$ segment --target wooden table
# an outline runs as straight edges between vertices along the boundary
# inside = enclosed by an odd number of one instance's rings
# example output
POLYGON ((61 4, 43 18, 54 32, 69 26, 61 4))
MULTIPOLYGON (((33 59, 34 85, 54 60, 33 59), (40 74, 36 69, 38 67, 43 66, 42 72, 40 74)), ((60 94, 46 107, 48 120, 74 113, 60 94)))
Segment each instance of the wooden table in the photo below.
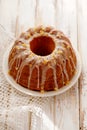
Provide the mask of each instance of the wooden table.
MULTIPOLYGON (((79 51, 81 56, 82 62, 82 71, 81 76, 77 83, 69 90, 63 94, 62 95, 53 97, 54 99, 54 104, 50 104, 49 106, 50 112, 52 119, 53 126, 51 126, 50 130, 79 130, 79 129, 83 130, 87 130, 87 79, 87 57, 86 59, 87 51, 87 0, 0 0, 0 24, 2 24, 8 31, 13 33, 16 37, 17 36, 22 32, 20 31, 24 31, 30 27, 33 27, 39 25, 51 25, 62 31, 69 37, 72 42, 72 43, 79 51)), ((39 126, 38 124, 37 130, 39 130, 39 126)), ((25 130, 27 130, 26 127, 25 130)))

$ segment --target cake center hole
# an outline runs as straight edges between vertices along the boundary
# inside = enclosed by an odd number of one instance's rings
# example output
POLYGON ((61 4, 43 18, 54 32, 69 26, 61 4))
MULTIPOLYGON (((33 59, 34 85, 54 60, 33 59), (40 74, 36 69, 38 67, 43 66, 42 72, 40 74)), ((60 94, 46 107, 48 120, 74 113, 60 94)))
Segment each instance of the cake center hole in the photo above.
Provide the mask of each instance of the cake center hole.
POLYGON ((30 47, 31 51, 37 55, 44 56, 46 56, 52 53, 55 48, 55 44, 51 37, 44 36, 40 36, 35 38, 30 42, 30 47))

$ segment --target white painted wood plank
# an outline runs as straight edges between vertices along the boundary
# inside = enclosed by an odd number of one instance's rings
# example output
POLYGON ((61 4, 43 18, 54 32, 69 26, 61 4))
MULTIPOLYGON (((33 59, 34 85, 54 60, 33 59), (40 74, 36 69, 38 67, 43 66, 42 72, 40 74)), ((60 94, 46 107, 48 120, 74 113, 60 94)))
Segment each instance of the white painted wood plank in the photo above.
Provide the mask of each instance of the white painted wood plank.
POLYGON ((17 37, 21 32, 28 30, 28 28, 36 26, 35 25, 35 14, 36 4, 36 0, 25 0, 27 1, 23 0, 20 0, 18 10, 17 17, 17 21, 15 22, 17 22, 16 26, 17 24, 16 29, 16 33, 17 37))
POLYGON ((70 39, 71 40, 73 45, 76 47, 77 47, 77 6, 76 8, 77 5, 76 0, 59 0, 61 1, 57 1, 56 7, 57 5, 57 10, 56 17, 57 15, 56 20, 56 24, 58 29, 63 31, 70 39))
MULTIPOLYGON (((67 129, 74 130, 79 130, 79 96, 78 87, 78 83, 76 83, 75 86, 74 86, 69 90, 63 94, 59 96, 56 96, 55 99, 55 130, 59 129, 60 130, 69 130, 67 129)), ((56 17, 57 15, 56 20, 56 25, 58 29, 63 31, 70 39, 72 43, 76 48, 77 46, 77 15, 76 0, 60 0, 62 1, 57 1, 56 8, 57 8, 56 17)))
POLYGON ((41 25, 50 26, 48 25, 52 26, 55 26, 55 0, 43 0, 45 1, 41 0, 37 0, 36 16, 35 26, 36 24, 36 26, 41 25))
POLYGON ((80 126, 81 130, 86 130, 87 128, 87 0, 78 0, 78 38, 79 50, 81 55, 82 63, 82 74, 80 80, 80 126))
MULTIPOLYGON (((17 11, 16 22, 16 30, 15 34, 16 32, 16 37, 18 37, 19 36, 21 32, 28 30, 30 27, 34 27, 35 25, 35 12, 36 4, 36 0, 25 0, 27 1, 23 0, 19 0, 18 5, 17 11)), ((34 126, 33 128, 34 124, 33 126, 34 122, 33 123, 34 119, 36 119, 35 115, 30 113, 31 112, 27 112, 27 110, 24 116, 25 117, 26 116, 25 122, 23 122, 24 124, 23 129, 29 130, 33 130, 34 126), (25 125, 27 120, 28 119, 27 125, 25 125)), ((39 126, 36 127, 39 128, 39 126)), ((28 103, 27 105, 29 105, 28 103)))
MULTIPOLYGON (((35 25, 36 11, 35 13, 37 5, 37 4, 35 0, 30 1, 26 0, 26 3, 25 0, 23 0, 21 1, 20 2, 18 13, 17 26, 16 30, 16 34, 17 36, 20 35, 21 32, 24 31, 25 31, 31 27, 34 27, 35 25)), ((27 129, 32 130, 36 130, 36 126, 38 130, 40 130, 42 126, 41 122, 42 124, 41 118, 37 117, 33 112, 30 116, 30 112, 29 114, 29 118, 28 116, 29 122, 30 123, 26 125, 29 125, 26 127, 30 127, 27 129)))
POLYGON ((15 33, 15 27, 17 12, 18 0, 1 0, 0 3, 0 24, 2 24, 9 32, 12 31, 10 32, 15 33))
MULTIPOLYGON (((40 25, 49 26, 55 26, 55 11, 56 13, 55 6, 55 0, 43 0, 45 1, 41 0, 37 0, 36 12, 35 25, 36 26, 40 25)), ((43 121, 42 120, 38 120, 39 122, 39 123, 38 126, 39 124, 38 130, 47 130, 45 129, 50 130, 54 130, 54 110, 55 112, 54 103, 54 98, 51 98, 49 101, 49 103, 43 106, 43 110, 45 113, 43 121)))
MULTIPOLYGON (((9 34, 13 33, 15 37, 16 32, 16 28, 18 15, 18 9, 19 1, 21 0, 1 0, 0 3, 0 25, 1 23, 4 27, 4 29, 5 27, 8 33, 9 31, 9 34)), ((18 114, 16 110, 15 113, 12 113, 13 115, 11 118, 11 112, 10 112, 7 120, 7 124, 5 130, 11 129, 8 127, 11 126, 13 128, 14 125, 14 129, 17 130, 19 129, 24 130, 26 129, 27 130, 29 129, 29 114, 26 110, 23 114, 23 112, 19 113, 18 114)), ((15 104, 15 101, 13 106, 13 100, 11 99, 14 99, 14 91, 11 87, 10 90, 8 85, 7 84, 7 89, 10 93, 8 96, 8 92, 5 96, 4 94, 5 98, 4 96, 6 103, 7 107, 7 109, 10 109, 10 107, 16 107, 15 105, 18 105, 16 104, 15 104), (8 104, 9 102, 9 105, 7 105, 8 104)), ((6 38, 5 40, 3 38, 5 38, 4 36, 1 35, 5 35, 7 34, 4 34, 4 31, 3 34, 0 35, 1 36, 2 36, 2 41, 3 39, 5 42, 9 42, 7 41, 6 40, 9 39, 7 35, 6 38)), ((4 125, 3 127, 5 127, 4 125)))

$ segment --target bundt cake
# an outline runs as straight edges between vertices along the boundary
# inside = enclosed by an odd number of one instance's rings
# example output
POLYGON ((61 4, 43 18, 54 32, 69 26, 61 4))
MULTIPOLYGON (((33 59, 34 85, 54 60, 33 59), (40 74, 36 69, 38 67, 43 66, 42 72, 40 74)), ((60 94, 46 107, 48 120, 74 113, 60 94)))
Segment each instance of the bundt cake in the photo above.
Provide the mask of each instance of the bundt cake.
POLYGON ((70 41, 61 31, 57 31, 57 30, 51 27, 44 27, 40 26, 36 28, 31 28, 25 32, 20 35, 20 36, 15 42, 9 54, 8 63, 9 73, 12 78, 19 84, 22 86, 31 90, 40 91, 42 92, 46 91, 57 90, 69 83, 69 82, 72 78, 73 77, 76 70, 76 62, 77 62, 75 53, 70 41))

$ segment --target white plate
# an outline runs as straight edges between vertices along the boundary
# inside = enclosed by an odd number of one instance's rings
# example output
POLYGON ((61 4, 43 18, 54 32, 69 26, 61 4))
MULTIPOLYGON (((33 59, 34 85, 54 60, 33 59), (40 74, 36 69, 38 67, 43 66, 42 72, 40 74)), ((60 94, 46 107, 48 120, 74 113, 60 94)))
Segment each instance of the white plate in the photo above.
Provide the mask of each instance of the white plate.
POLYGON ((65 92, 65 91, 69 89, 75 84, 79 77, 81 72, 81 62, 79 54, 77 50, 75 49, 74 49, 76 54, 77 60, 77 67, 76 72, 74 76, 70 82, 68 82, 70 83, 66 85, 57 91, 50 91, 42 93, 38 91, 33 91, 23 87, 23 86, 20 85, 16 83, 14 79, 8 74, 8 59, 9 53, 11 49, 13 44, 7 49, 7 50, 4 56, 3 61, 3 71, 5 76, 7 80, 12 86, 13 87, 22 92, 29 95, 43 97, 51 96, 58 95, 65 92))

